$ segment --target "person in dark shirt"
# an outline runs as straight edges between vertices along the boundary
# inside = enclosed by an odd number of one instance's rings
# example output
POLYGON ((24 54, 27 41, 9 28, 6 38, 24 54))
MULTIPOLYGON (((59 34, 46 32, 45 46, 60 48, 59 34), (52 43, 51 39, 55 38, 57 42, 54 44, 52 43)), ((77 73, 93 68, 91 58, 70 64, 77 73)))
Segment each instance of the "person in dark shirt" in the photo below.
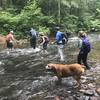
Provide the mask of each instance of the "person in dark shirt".
POLYGON ((47 49, 49 41, 49 39, 46 35, 45 36, 43 32, 41 32, 39 33, 41 40, 41 44, 39 44, 43 46, 43 50, 45 54, 48 54, 47 49))
POLYGON ((37 35, 35 30, 32 28, 31 29, 29 34, 30 36, 30 42, 31 48, 32 46, 34 50, 36 47, 36 38, 37 40, 36 35, 37 35))

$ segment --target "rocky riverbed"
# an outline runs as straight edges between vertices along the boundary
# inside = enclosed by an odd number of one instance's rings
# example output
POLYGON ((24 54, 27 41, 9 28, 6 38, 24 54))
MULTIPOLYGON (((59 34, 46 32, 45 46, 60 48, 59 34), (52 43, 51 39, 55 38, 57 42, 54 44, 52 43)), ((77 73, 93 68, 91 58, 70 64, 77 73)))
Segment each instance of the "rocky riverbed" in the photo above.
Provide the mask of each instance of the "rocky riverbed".
POLYGON ((45 69, 46 64, 51 63, 74 63, 76 62, 77 54, 78 52, 76 47, 70 45, 69 43, 66 45, 64 53, 65 53, 65 57, 66 61, 64 62, 60 62, 58 57, 57 59, 56 56, 57 50, 55 45, 49 45, 48 50, 49 53, 47 54, 43 54, 43 52, 38 49, 34 51, 32 48, 18 49, 10 51, 7 50, 7 49, 0 51, 0 100, 100 100, 100 54, 100 46, 99 42, 95 42, 93 43, 92 44, 92 50, 89 55, 88 60, 90 67, 91 65, 91 70, 86 70, 84 74, 82 75, 81 80, 81 88, 76 87, 73 85, 77 82, 72 78, 71 77, 65 78, 63 78, 62 83, 61 85, 57 85, 56 86, 55 81, 57 81, 57 77, 52 73, 47 72, 45 69))

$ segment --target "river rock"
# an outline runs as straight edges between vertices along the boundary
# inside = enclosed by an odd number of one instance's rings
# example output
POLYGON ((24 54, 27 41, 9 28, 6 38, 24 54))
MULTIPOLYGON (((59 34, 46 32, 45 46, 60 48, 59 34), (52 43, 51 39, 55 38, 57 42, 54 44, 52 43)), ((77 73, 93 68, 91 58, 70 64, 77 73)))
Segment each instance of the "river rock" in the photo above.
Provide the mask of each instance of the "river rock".
POLYGON ((99 95, 98 97, 90 97, 90 100, 100 100, 100 99, 99 95))
POLYGON ((91 89, 95 88, 95 85, 91 83, 90 84, 89 82, 88 87, 91 89))
POLYGON ((83 95, 92 96, 94 95, 94 91, 92 90, 81 90, 79 91, 85 94, 83 95))

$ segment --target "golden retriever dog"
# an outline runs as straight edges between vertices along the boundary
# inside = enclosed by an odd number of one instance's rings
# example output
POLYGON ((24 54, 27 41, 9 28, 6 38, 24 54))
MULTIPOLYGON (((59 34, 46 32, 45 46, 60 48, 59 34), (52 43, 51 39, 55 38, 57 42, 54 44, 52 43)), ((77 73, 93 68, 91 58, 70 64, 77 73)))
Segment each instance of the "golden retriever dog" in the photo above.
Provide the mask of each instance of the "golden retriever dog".
POLYGON ((58 81, 61 82, 61 80, 63 77, 67 77, 71 76, 72 77, 77 81, 79 87, 80 85, 80 80, 82 73, 84 73, 85 70, 84 69, 82 66, 83 65, 77 64, 67 64, 69 65, 65 64, 54 64, 50 63, 52 64, 47 64, 46 69, 47 70, 54 72, 54 74, 58 77, 58 81))

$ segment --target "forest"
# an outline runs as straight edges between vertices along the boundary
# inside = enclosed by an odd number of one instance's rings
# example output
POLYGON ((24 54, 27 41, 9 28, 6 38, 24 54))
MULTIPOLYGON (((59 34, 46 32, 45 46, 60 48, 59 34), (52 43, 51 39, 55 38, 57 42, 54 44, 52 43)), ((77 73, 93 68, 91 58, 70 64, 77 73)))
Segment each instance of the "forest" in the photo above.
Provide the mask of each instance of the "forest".
POLYGON ((0 0, 0 100, 100 100, 100 32, 100 0, 0 0), (71 33, 67 35, 66 43, 63 47, 61 39, 60 39, 59 43, 56 43, 56 38, 52 36, 54 36, 57 29, 59 25, 61 31, 71 33), (78 37, 79 35, 77 34, 79 30, 85 31, 88 35, 81 41, 78 37), (33 36, 28 34, 31 28, 35 29, 37 32, 41 33, 37 38, 33 36), (89 53, 83 51, 87 51, 87 46, 84 50, 85 44, 88 45, 91 50, 89 53), (11 30, 14 36, 14 39, 11 39, 13 35, 7 36, 7 34, 11 30), (77 65, 79 59, 80 59, 79 63, 83 60, 82 66, 77 65), (46 37, 43 35, 47 35, 49 39, 41 39, 46 37), (88 61, 89 67, 83 66, 83 63, 85 66, 88 61), (91 46, 87 43, 89 38, 91 46), (68 77, 62 78, 63 74, 68 77), (60 54, 65 56, 61 57, 60 58, 60 54), (51 69, 49 65, 47 64, 51 64, 51 69), (57 67, 58 64, 61 67, 57 67), (10 37, 10 39, 6 39, 10 37), (82 42, 83 46, 81 44, 82 42))
POLYGON ((67 31, 71 33, 75 33, 80 30, 89 31, 99 31, 100 27, 100 0, 0 0, 0 34, 6 35, 9 30, 13 30, 14 31, 14 35, 18 35, 20 37, 26 36, 27 31, 29 31, 31 27, 35 28, 38 32, 41 31, 42 31, 49 34, 52 33, 53 28, 58 25, 63 27, 64 31, 67 31))

